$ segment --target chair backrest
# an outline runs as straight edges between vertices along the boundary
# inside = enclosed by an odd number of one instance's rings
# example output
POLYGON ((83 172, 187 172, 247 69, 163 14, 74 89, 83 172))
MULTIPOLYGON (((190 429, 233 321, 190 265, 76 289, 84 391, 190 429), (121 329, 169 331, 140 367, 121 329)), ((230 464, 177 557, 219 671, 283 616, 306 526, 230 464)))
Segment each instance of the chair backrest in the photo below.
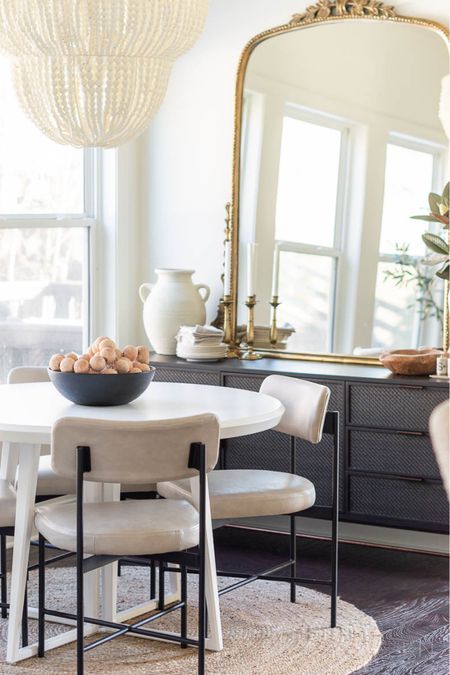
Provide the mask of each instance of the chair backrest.
POLYGON ((330 389, 326 386, 295 378, 285 376, 271 375, 264 380, 260 388, 260 392, 275 397, 283 404, 285 411, 281 420, 275 430, 284 433, 318 444, 322 438, 322 433, 330 395, 330 389))
POLYGON ((197 470, 188 467, 191 443, 201 443, 206 445, 206 470, 211 471, 217 463, 219 448, 219 423, 215 415, 210 413, 172 420, 141 422, 128 422, 88 419, 69 417, 59 419, 53 426, 51 450, 53 470, 59 475, 70 478, 76 478, 76 446, 88 446, 91 450, 91 471, 84 475, 85 480, 92 481, 128 484, 145 484, 198 476, 197 470))
POLYGON ((43 366, 38 367, 32 366, 20 366, 9 371, 7 380, 8 384, 34 383, 41 382, 48 382, 49 378, 47 368, 43 366))

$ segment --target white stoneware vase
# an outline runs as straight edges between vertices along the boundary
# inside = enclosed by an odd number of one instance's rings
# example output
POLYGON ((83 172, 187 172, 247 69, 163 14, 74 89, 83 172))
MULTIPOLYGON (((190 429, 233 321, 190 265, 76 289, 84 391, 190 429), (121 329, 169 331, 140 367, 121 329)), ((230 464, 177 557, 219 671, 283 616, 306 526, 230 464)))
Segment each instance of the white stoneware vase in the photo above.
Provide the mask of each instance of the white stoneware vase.
POLYGON ((180 325, 204 325, 206 318, 205 304, 210 294, 210 288, 203 284, 194 285, 192 279, 195 270, 170 269, 155 269, 158 279, 156 284, 145 283, 140 286, 139 291, 140 298, 144 304, 143 315, 144 326, 149 340, 155 352, 159 354, 168 355, 176 355, 176 335, 180 325))

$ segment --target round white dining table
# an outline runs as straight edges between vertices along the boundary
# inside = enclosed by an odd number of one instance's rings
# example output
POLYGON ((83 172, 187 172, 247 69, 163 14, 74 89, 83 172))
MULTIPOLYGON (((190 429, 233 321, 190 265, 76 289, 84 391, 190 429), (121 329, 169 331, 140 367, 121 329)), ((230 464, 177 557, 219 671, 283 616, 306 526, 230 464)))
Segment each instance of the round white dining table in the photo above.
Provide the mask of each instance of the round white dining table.
MULTIPOLYGON (((2 461, 0 467, 0 479, 14 480, 17 471, 17 502, 11 584, 11 603, 8 629, 7 662, 14 663, 37 654, 37 645, 20 646, 21 620, 26 584, 30 540, 32 533, 35 497, 41 445, 50 443, 52 426, 57 419, 67 416, 128 422, 173 419, 209 412, 218 416, 221 438, 225 439, 259 432, 276 427, 285 409, 277 399, 260 393, 215 386, 189 384, 153 382, 139 398, 127 405, 102 407, 88 407, 76 405, 64 398, 50 382, 0 385, 0 439, 3 443, 2 461)), ((211 649, 222 649, 222 642, 211 521, 207 527, 207 571, 206 588, 210 629, 207 646, 211 649)), ((150 605, 146 603, 127 613, 116 613, 115 602, 117 577, 115 565, 108 565, 102 575, 102 617, 123 620, 149 609, 150 605)), ((87 573, 87 614, 99 615, 99 572, 87 573)), ((120 495, 120 486, 97 486, 97 491, 88 492, 90 500, 117 499, 120 495)), ((46 640, 46 649, 57 647, 75 639, 75 630, 46 640)), ((192 483, 193 494, 196 486, 192 483)))

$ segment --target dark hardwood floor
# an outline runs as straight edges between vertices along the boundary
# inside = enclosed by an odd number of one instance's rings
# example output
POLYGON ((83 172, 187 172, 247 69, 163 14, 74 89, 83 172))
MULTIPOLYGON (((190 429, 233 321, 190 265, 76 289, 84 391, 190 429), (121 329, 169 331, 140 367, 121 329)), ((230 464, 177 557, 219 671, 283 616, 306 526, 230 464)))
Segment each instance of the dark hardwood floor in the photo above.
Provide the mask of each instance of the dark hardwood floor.
MULTIPOLYGON (((448 626, 449 601, 448 594, 449 571, 447 557, 397 551, 349 544, 340 544, 340 581, 339 594, 342 599, 352 603, 375 619, 383 635, 383 642, 379 653, 368 666, 358 671, 358 675, 449 675, 448 626)), ((240 528, 225 527, 215 531, 215 537, 218 569, 256 572, 275 564, 288 555, 288 535, 256 531, 240 528)), ((329 542, 298 537, 298 575, 328 578, 330 547, 329 542)), ((36 550, 33 546, 31 558, 36 559, 36 550)), ((327 592, 323 587, 319 587, 320 592, 327 592)))
MULTIPOLYGON (((358 671, 358 675, 449 675, 448 626, 449 601, 448 594, 448 559, 444 557, 347 544, 340 544, 340 597, 352 603, 375 619, 383 635, 382 647, 373 661, 366 667, 358 671)), ((276 563, 282 556, 288 556, 288 536, 228 527, 215 531, 218 568, 257 571, 276 563)), ((298 575, 328 578, 329 542, 298 538, 298 575)))

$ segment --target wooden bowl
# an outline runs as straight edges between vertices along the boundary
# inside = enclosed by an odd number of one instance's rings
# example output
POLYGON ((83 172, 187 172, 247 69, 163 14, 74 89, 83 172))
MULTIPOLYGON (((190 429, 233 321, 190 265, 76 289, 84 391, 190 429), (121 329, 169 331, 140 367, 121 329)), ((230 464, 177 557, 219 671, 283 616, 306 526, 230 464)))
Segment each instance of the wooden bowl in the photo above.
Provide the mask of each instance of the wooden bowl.
POLYGON ((60 393, 69 400, 79 405, 92 406, 113 406, 127 404, 139 397, 147 388, 153 379, 155 373, 155 369, 152 365, 149 372, 103 375, 71 373, 65 373, 48 369, 49 378, 60 393))
POLYGON ((385 352, 379 357, 384 367, 385 367, 395 374, 402 375, 428 375, 436 373, 436 360, 438 355, 442 353, 441 350, 429 348, 417 349, 419 350, 410 349, 396 350, 385 352))

